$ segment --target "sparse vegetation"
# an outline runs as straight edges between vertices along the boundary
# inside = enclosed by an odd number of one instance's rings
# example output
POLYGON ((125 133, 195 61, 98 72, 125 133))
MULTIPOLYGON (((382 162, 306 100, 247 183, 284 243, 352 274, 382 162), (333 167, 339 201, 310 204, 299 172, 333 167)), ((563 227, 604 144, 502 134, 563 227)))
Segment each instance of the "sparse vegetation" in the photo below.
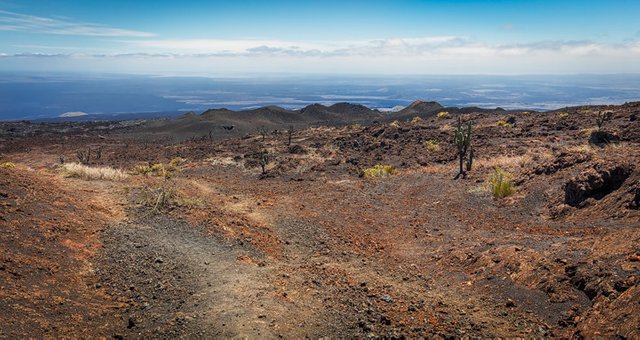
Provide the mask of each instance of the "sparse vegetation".
POLYGON ((445 111, 441 111, 443 112, 439 112, 437 115, 437 118, 443 118, 447 117, 449 113, 445 111))
POLYGON ((266 138, 266 135, 267 137, 269 131, 268 130, 265 126, 261 126, 257 128, 258 133, 262 136, 262 137, 263 142, 266 138))
POLYGON ((267 150, 263 150, 258 156, 258 162, 261 168, 261 172, 263 175, 266 174, 266 168, 270 161, 270 157, 268 152, 267 150))
POLYGON ((15 164, 11 162, 5 162, 1 164, 0 163, 0 168, 14 168, 15 166, 15 164))
POLYGON ((289 125, 288 130, 287 128, 288 139, 287 146, 290 146, 292 141, 292 136, 294 132, 294 128, 293 125, 289 125))
POLYGON ((134 166, 133 170, 132 170, 134 174, 142 175, 146 176, 152 173, 152 172, 151 168, 148 165, 144 164, 140 164, 142 165, 138 165, 134 166))
POLYGON ((397 171, 393 166, 389 165, 383 165, 379 164, 372 167, 364 170, 363 172, 363 176, 367 178, 372 178, 385 177, 396 174, 398 172, 397 171))
POLYGON ((175 157, 169 163, 171 167, 179 167, 185 164, 187 160, 181 157, 175 157))
POLYGON ((569 116, 569 113, 565 112, 561 112, 557 115, 561 118, 565 118, 569 116))
POLYGON ((415 117, 411 120, 411 124, 419 124, 423 119, 421 117, 417 116, 415 117))
POLYGON ((605 122, 609 120, 610 116, 610 112, 606 111, 598 111, 597 113, 596 120, 596 124, 598 128, 598 130, 601 130, 604 125, 605 122))
POLYGON ((102 148, 101 146, 99 147, 95 150, 95 158, 96 160, 100 160, 102 156, 102 148))
POLYGON ((74 177, 86 180, 96 180, 119 181, 126 179, 128 176, 125 172, 119 169, 115 169, 110 167, 90 167, 86 165, 77 163, 68 163, 62 165, 62 175, 65 177, 74 177))
POLYGON ((352 124, 350 127, 351 129, 358 130, 362 129, 362 126, 361 125, 356 123, 357 124, 352 124))
POLYGON ((513 126, 513 125, 505 120, 499 120, 497 123, 497 125, 501 127, 512 128, 513 126))
POLYGON ((174 176, 175 172, 181 171, 180 166, 186 162, 185 158, 177 157, 172 159, 168 165, 166 165, 163 163, 147 164, 143 164, 137 165, 133 168, 132 172, 135 174, 147 176, 152 175, 160 177, 170 178, 174 176))
POLYGON ((394 128, 398 128, 400 125, 399 121, 395 120, 397 121, 392 121, 394 122, 390 123, 390 126, 394 128))
POLYGON ((438 141, 433 139, 431 139, 424 142, 424 146, 426 147, 429 152, 436 152, 440 150, 440 145, 438 141))
POLYGON ((454 179, 457 179, 461 177, 466 178, 466 173, 463 167, 466 159, 466 167, 467 171, 471 171, 473 160, 473 150, 471 144, 472 122, 468 122, 466 130, 463 125, 460 117, 458 117, 458 121, 457 126, 454 132, 454 136, 453 140, 454 144, 457 148, 459 159, 459 172, 454 179))
POLYGON ((81 164, 87 164, 90 162, 91 158, 91 148, 89 147, 88 146, 87 150, 80 150, 76 151, 76 156, 78 160, 79 160, 81 164))
POLYGON ((495 167, 493 172, 489 179, 489 189, 493 196, 497 198, 503 198, 508 196, 514 193, 515 191, 511 177, 511 174, 502 170, 498 167, 495 167))

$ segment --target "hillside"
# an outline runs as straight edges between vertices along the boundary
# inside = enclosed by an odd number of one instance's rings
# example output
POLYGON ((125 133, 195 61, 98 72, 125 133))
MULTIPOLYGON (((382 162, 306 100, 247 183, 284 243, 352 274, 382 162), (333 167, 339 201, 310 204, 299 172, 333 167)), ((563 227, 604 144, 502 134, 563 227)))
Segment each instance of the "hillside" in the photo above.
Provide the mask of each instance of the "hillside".
POLYGON ((581 106, 546 112, 444 108, 434 103, 417 103, 403 113, 384 115, 357 105, 310 106, 295 112, 272 106, 248 111, 213 110, 172 120, 133 125, 121 123, 30 124, 0 123, 0 225, 3 231, 0 264, 0 337, 267 338, 438 338, 475 337, 638 338, 639 332, 640 266, 640 101, 617 106, 581 106), (141 136, 186 134, 207 124, 241 124, 248 133, 223 139, 145 140, 141 136), (458 120, 472 124, 473 165, 464 178, 454 179, 459 165, 453 135, 458 120), (287 125, 297 118, 291 142, 284 132, 256 133, 257 124, 287 125), (497 168, 513 190, 503 197, 493 193, 497 168), (84 151, 91 155, 84 172, 70 172, 84 151), (335 124, 303 127, 328 118, 335 124), (605 111, 607 117, 598 128, 596 118, 605 111), (375 165, 386 165, 389 172, 375 172, 375 165))

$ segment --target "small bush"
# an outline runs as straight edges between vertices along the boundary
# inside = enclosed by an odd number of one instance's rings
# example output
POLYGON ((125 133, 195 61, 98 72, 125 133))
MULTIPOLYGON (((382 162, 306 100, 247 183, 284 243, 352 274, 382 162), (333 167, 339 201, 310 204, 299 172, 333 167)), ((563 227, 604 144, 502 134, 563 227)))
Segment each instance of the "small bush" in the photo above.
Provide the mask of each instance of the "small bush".
POLYGON ((421 122, 422 122, 422 118, 418 116, 414 117, 411 121, 411 124, 417 124, 421 122))
POLYGON ((498 126, 503 127, 512 128, 513 126, 513 125, 504 120, 499 120, 497 123, 498 126))
POLYGON ((398 172, 397 171, 393 166, 389 165, 383 165, 379 164, 367 169, 363 172, 364 177, 370 178, 385 177, 396 174, 398 172))
POLYGON ((150 167, 148 165, 144 164, 142 165, 136 165, 133 169, 133 173, 146 176, 152 173, 152 171, 150 167))
POLYGON ((11 162, 5 162, 1 164, 0 163, 0 168, 14 168, 15 166, 15 164, 11 162))
POLYGON ((438 141, 433 139, 432 139, 424 142, 424 146, 426 147, 428 151, 432 152, 436 152, 440 150, 440 146, 438 141))
POLYGON ((178 167, 183 165, 185 164, 187 160, 181 157, 176 157, 172 159, 169 164, 170 164, 170 166, 178 167))
POLYGON ((565 118, 569 116, 569 113, 565 112, 561 112, 557 115, 561 118, 565 118))
POLYGON ((397 121, 392 121, 394 122, 390 123, 390 126, 394 128, 398 128, 400 125, 400 123, 396 120, 397 121))
POLYGON ((350 127, 351 129, 358 130, 362 129, 362 126, 361 125, 356 123, 357 124, 352 124, 350 127))
POLYGON ((147 176, 152 175, 168 179, 174 176, 175 172, 180 171, 180 165, 187 161, 182 158, 174 158, 167 166, 163 163, 156 163, 149 166, 145 164, 135 166, 132 171, 135 174, 147 176))
POLYGON ((447 117, 449 113, 444 111, 440 112, 437 115, 438 118, 443 118, 447 117))
POLYGON ((496 167, 493 173, 489 179, 489 188, 493 196, 497 198, 503 198, 508 196, 514 193, 515 191, 511 177, 509 173, 504 171, 497 167, 496 167))
POLYGON ((77 163, 69 163, 62 165, 63 175, 65 177, 75 177, 87 180, 97 180, 120 181, 125 179, 129 176, 124 171, 108 167, 91 167, 77 163))

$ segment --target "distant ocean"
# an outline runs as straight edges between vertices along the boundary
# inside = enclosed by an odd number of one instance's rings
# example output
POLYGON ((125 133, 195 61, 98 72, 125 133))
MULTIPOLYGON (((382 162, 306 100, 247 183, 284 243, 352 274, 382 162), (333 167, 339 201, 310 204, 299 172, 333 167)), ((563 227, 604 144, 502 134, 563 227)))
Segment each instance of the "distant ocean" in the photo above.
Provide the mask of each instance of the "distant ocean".
POLYGON ((490 108, 550 110, 574 105, 617 104, 640 100, 640 75, 500 76, 319 76, 315 75, 242 77, 232 78, 144 76, 138 75, 55 74, 0 73, 0 120, 52 118, 63 115, 70 116, 87 114, 114 115, 121 114, 176 115, 189 111, 201 112, 211 108, 248 109, 269 105, 276 105, 292 109, 300 108, 313 103, 330 104, 341 102, 357 103, 382 110, 396 110, 418 99, 436 101, 446 106, 472 106, 490 108))

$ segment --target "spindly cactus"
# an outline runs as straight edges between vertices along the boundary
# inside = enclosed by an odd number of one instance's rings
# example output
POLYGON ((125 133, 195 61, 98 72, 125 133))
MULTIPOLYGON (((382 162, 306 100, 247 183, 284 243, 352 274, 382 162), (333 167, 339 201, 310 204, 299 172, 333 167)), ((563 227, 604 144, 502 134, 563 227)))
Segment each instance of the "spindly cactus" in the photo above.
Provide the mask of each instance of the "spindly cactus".
POLYGON ((596 123, 599 131, 600 130, 601 130, 604 124, 609 118, 609 112, 605 111, 598 111, 597 114, 596 119, 596 123))
POLYGON ((288 141, 287 146, 290 146, 292 141, 292 134, 293 136, 294 129, 293 125, 289 125, 288 130, 287 128, 288 137, 288 141))
POLYGON ((259 158, 258 161, 261 167, 262 173, 263 175, 266 174, 266 168, 270 161, 270 159, 268 151, 264 150, 259 154, 259 158))
POLYGON ((454 179, 458 179, 461 175, 464 179, 466 177, 466 173, 464 170, 463 166, 465 162, 465 159, 467 159, 467 171, 471 170, 473 159, 473 153, 471 143, 471 138, 472 126, 471 122, 468 123, 466 129, 463 127, 461 117, 458 117, 458 123, 456 128, 454 131, 454 137, 453 141, 456 146, 458 151, 459 161, 459 172, 454 179), (470 150, 471 152, 468 158, 466 157, 470 150))
POLYGON ((469 155, 466 161, 466 171, 471 171, 474 157, 473 147, 474 146, 470 145, 469 150, 469 155))

